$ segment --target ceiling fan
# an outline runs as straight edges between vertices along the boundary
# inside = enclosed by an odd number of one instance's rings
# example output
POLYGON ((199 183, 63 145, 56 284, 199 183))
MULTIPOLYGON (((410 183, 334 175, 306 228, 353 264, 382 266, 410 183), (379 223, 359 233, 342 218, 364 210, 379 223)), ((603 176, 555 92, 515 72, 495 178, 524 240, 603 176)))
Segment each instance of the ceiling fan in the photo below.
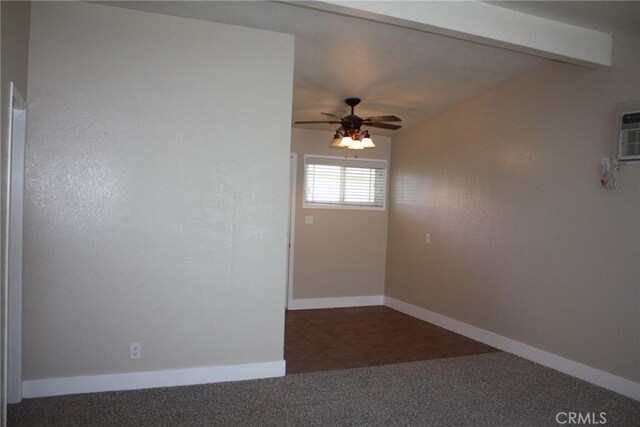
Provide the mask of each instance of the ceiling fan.
POLYGON ((361 150, 365 148, 374 148, 375 146, 369 134, 368 130, 361 130, 362 126, 374 127, 393 130, 401 129, 401 126, 383 122, 398 122, 402 120, 398 117, 393 115, 366 117, 362 118, 354 114, 354 108, 362 101, 358 98, 348 98, 344 102, 351 107, 351 114, 341 118, 335 115, 327 113, 320 113, 332 117, 338 120, 316 121, 298 121, 294 124, 306 124, 319 123, 340 124, 341 126, 337 129, 330 147, 335 148, 347 148, 355 150, 361 150))

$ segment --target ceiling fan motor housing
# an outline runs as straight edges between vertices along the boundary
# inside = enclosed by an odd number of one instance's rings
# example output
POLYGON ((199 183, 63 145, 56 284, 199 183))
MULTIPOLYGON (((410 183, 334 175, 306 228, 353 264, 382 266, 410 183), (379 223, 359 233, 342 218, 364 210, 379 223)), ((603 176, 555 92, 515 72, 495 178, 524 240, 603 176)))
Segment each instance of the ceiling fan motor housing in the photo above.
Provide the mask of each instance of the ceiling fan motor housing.
POLYGON ((350 115, 345 117, 341 120, 342 124, 342 126, 346 131, 359 129, 361 127, 362 123, 362 119, 359 117, 353 114, 350 115))
POLYGON ((351 114, 341 119, 342 126, 347 133, 351 133, 360 129, 362 125, 362 119, 354 114, 354 107, 358 105, 362 100, 358 98, 345 98, 345 103, 351 107, 351 114))

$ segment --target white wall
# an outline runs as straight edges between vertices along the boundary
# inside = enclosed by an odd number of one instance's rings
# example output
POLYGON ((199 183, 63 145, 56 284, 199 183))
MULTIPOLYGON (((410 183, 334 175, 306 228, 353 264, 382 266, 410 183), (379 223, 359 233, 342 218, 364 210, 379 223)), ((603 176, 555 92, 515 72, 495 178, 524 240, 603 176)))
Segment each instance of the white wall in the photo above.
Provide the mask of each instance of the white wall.
POLYGON ((614 38, 613 68, 593 70, 560 63, 550 63, 480 95, 394 138, 386 286, 386 295, 636 382, 640 377, 640 274, 640 165, 624 166, 621 175, 621 190, 608 192, 599 186, 599 158, 613 156, 615 144, 615 104, 640 98, 640 32, 614 38), (431 232, 431 246, 424 245, 424 232, 431 232))
POLYGON ((333 156, 343 156, 389 160, 391 153, 390 137, 373 136, 376 148, 357 152, 346 150, 340 150, 328 147, 333 138, 334 132, 293 128, 292 133, 292 142, 291 151, 298 154, 295 235, 293 299, 348 297, 382 295, 384 290, 385 264, 387 232, 387 210, 310 209, 302 207, 304 191, 304 155, 309 154, 333 156), (305 225, 304 218, 307 214, 314 217, 314 224, 305 225))
POLYGON ((283 326, 290 128, 294 39, 288 35, 85 3, 37 3, 33 5, 29 79, 30 97, 25 205, 24 314, 24 379, 37 379, 283 360, 283 326), (129 343, 142 343, 142 360, 129 359, 129 343))

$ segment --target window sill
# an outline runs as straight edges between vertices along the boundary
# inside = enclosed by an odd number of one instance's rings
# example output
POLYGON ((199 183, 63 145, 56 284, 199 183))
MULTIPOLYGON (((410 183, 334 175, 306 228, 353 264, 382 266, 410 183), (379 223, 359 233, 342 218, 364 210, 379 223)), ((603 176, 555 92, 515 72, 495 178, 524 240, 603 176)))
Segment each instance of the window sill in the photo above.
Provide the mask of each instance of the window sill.
POLYGON ((302 209, 321 209, 344 210, 359 210, 382 211, 386 211, 386 206, 380 207, 357 206, 345 205, 332 205, 316 204, 303 202, 302 209))

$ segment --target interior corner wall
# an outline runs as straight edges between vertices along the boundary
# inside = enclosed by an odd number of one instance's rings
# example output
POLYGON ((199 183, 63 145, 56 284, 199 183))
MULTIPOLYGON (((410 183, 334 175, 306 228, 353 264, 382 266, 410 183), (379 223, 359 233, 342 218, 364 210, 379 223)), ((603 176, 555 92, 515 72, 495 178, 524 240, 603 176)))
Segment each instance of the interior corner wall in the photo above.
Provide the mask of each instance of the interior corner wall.
POLYGON ((640 380, 640 269, 640 164, 622 166, 619 191, 607 191, 600 187, 599 159, 616 155, 615 107, 618 103, 640 99, 640 32, 614 36, 613 68, 589 69, 554 61, 490 90, 394 138, 385 294, 406 302, 633 381, 640 380), (431 245, 425 245, 423 238, 425 232, 431 233, 431 245))
MULTIPOLYGON (((0 384, 4 384, 5 373, 4 366, 5 351, 4 347, 6 330, 5 318, 6 308, 5 290, 7 285, 4 280, 6 266, 3 252, 6 244, 7 234, 6 214, 8 207, 8 145, 8 135, 7 130, 10 112, 6 108, 9 104, 9 82, 13 81, 18 91, 26 100, 30 17, 31 3, 26 1, 20 2, 13 2, 3 1, 0 6, 1 12, 1 68, 0 72, 1 114, 0 132, 1 136, 1 191, 1 213, 2 211, 0 254, 1 263, 0 284, 0 295, 2 295, 0 306, 0 317, 1 321, 0 334, 0 342, 3 348, 0 354, 0 384)), ((6 398, 4 389, 0 390, 2 414, 0 419, 5 420, 5 406, 6 398)))
POLYGON ((277 33, 80 2, 37 2, 32 5, 29 80, 29 112, 25 200, 24 268, 24 379, 28 380, 275 361, 283 360, 288 184, 293 63, 293 36, 277 33), (142 359, 130 360, 130 342, 142 343, 142 359))
MULTIPOLYGON (((293 299, 332 298, 362 296, 379 296, 383 294, 384 286, 387 231, 387 210, 319 209, 303 208, 304 184, 304 154, 354 157, 354 152, 327 147, 333 138, 334 132, 293 128, 291 151, 297 154, 296 198, 293 267, 293 299), (307 215, 313 216, 313 225, 304 224, 307 215)), ((374 136, 375 149, 365 150, 356 155, 360 158, 383 159, 389 161, 391 154, 391 141, 389 137, 374 136)))

